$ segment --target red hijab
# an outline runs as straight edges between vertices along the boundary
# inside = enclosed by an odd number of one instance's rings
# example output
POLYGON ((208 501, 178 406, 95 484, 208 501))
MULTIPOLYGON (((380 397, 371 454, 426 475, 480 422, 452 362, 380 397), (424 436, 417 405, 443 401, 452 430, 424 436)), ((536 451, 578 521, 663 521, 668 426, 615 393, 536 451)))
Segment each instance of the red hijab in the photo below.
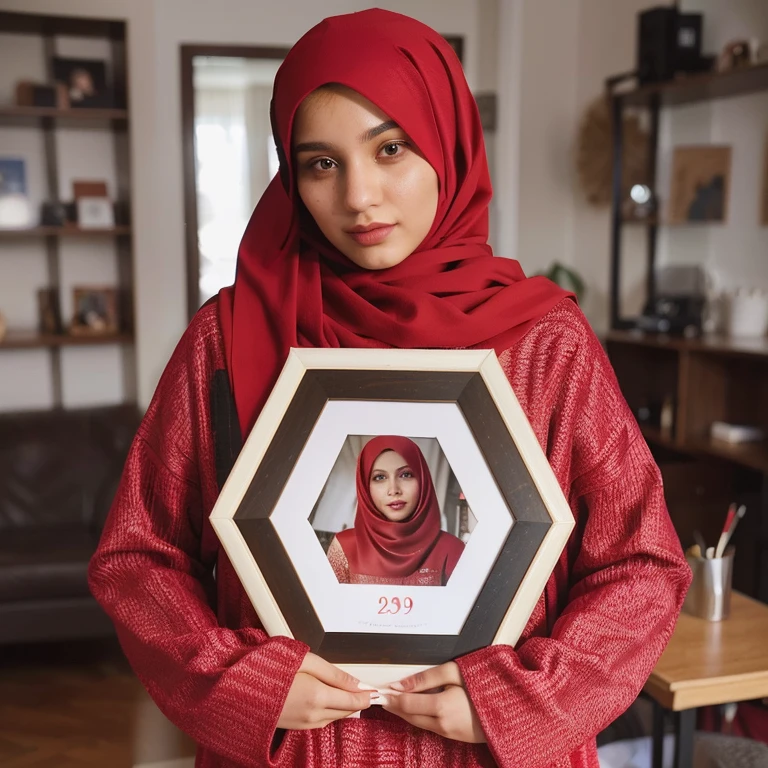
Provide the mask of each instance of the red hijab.
POLYGON ((419 447, 410 439, 400 436, 378 436, 368 442, 358 457, 356 484, 358 501, 353 531, 356 545, 346 552, 351 572, 373 576, 406 578, 417 570, 429 554, 441 534, 439 505, 428 466, 419 447), (403 456, 419 483, 419 496, 416 510, 407 520, 396 522, 388 520, 377 510, 370 493, 371 474, 378 456, 390 449, 403 456))
POLYGON ((542 277, 527 279, 517 261, 494 257, 487 241, 491 186, 478 110, 454 51, 440 35, 411 17, 375 9, 326 19, 303 36, 291 50, 276 75, 271 110, 272 124, 281 166, 254 211, 240 246, 235 284, 219 294, 219 310, 229 372, 243 435, 247 436, 292 347, 494 348, 498 353, 508 348, 568 293, 542 277), (436 216, 431 230, 419 248, 399 265, 381 271, 367 271, 352 264, 323 237, 308 217, 298 197, 290 149, 293 119, 304 98, 322 85, 338 82, 360 93, 401 126, 437 173, 440 191, 436 216))

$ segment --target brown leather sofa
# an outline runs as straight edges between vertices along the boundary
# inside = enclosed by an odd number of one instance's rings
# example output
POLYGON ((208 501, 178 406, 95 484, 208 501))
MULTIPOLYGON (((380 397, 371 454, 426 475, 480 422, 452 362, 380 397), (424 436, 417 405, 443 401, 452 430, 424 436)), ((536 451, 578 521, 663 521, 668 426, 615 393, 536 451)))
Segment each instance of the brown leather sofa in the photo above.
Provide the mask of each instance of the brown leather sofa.
POLYGON ((90 594, 87 585, 87 567, 117 487, 127 452, 140 418, 135 405, 96 409, 0 414, 0 644, 96 637, 112 634, 112 625, 90 594))

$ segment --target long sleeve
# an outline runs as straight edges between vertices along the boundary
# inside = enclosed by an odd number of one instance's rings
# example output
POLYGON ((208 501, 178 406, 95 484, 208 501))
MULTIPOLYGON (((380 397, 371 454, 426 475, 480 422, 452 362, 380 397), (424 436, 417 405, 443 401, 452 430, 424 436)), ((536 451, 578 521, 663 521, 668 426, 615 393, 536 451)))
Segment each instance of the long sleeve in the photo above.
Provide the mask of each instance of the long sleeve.
POLYGON ((491 646, 457 660, 484 729, 492 753, 500 768, 537 768, 572 764, 565 756, 575 752, 628 707, 640 690, 670 637, 691 577, 666 509, 660 473, 620 392, 604 352, 575 310, 563 308, 548 319, 558 321, 558 331, 544 323, 502 362, 566 494, 577 522, 573 533, 529 625, 541 627, 522 637, 517 647, 491 646))
POLYGON ((280 713, 295 674, 307 650, 303 644, 287 638, 269 638, 258 628, 229 629, 221 625, 214 610, 216 589, 212 570, 216 560, 211 531, 204 510, 215 490, 208 405, 212 333, 207 339, 195 320, 175 351, 136 437, 98 549, 89 567, 91 589, 114 622, 122 645, 136 673, 165 715, 204 747, 242 766, 269 766, 270 751, 280 713))

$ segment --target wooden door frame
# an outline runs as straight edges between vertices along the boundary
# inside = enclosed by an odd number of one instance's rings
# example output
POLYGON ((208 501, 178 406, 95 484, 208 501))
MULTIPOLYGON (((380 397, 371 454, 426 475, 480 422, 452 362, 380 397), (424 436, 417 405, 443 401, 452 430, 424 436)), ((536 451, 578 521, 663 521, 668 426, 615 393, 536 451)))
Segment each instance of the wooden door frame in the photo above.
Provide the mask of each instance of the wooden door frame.
POLYGON ((199 307, 199 276, 200 260, 198 238, 198 215, 196 189, 194 124, 195 102, 193 71, 193 59, 197 56, 207 56, 254 59, 284 59, 289 51, 289 47, 276 47, 209 44, 184 44, 180 46, 183 169, 186 257, 187 289, 187 315, 190 320, 199 307))

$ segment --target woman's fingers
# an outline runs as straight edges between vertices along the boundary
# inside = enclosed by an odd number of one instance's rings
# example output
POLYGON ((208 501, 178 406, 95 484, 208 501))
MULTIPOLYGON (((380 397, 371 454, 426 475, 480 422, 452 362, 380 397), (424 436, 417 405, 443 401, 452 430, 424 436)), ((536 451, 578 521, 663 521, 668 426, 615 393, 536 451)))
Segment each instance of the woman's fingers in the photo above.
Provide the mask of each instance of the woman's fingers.
POLYGON ((351 675, 313 653, 307 653, 301 666, 299 671, 309 674, 313 676, 330 687, 352 692, 359 692, 361 689, 359 680, 351 675))
POLYGON ((396 691, 412 693, 419 693, 441 688, 450 685, 457 685, 462 686, 463 682, 458 665, 454 662, 450 662, 431 668, 405 678, 398 682, 392 683, 389 687, 396 691))
POLYGON ((295 677, 278 721, 278 727, 291 730, 300 730, 324 727, 330 722, 341 719, 369 707, 371 703, 371 692, 365 691, 349 692, 326 684, 312 674, 300 671, 295 677))

